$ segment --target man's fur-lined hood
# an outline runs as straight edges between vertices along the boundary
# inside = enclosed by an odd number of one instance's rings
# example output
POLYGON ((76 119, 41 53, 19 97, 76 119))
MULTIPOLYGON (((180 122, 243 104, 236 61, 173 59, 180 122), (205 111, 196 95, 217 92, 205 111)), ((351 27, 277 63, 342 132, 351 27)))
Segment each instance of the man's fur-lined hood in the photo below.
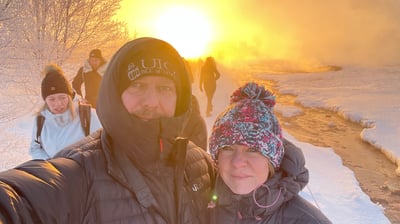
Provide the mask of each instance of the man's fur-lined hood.
MULTIPOLYGON (((103 61, 104 63, 97 69, 97 73, 101 76, 103 77, 107 68, 108 64, 108 62, 104 61, 103 61)), ((83 73, 85 73, 92 72, 93 70, 93 69, 90 64, 88 60, 85 60, 83 67, 83 73)))

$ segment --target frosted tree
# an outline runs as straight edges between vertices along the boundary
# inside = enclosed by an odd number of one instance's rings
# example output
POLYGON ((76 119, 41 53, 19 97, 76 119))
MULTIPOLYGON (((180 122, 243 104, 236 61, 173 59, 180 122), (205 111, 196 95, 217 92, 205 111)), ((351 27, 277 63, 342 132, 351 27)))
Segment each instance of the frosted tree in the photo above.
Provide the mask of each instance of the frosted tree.
POLYGON ((7 18, 7 22, 1 23, 0 32, 5 32, 9 35, 4 35, 4 38, 11 37, 8 41, 1 36, 0 43, 0 57, 4 59, 2 63, 6 64, 10 67, 8 73, 13 84, 22 87, 25 91, 24 95, 33 96, 29 101, 35 104, 34 97, 39 95, 41 76, 41 72, 45 65, 50 62, 54 62, 61 65, 75 53, 82 50, 87 51, 94 46, 101 47, 105 49, 115 48, 116 43, 120 43, 125 42, 128 38, 128 33, 126 28, 126 24, 112 19, 120 6, 120 0, 7 0, 0 0, 0 23, 2 18, 7 18))
POLYGON ((20 29, 22 41, 21 49, 30 53, 29 57, 33 60, 33 66, 38 65, 40 69, 49 61, 55 62, 61 64, 70 56, 72 52, 78 49, 86 49, 91 46, 103 46, 110 42, 121 39, 122 33, 125 28, 125 25, 112 19, 119 7, 120 0, 60 0, 56 1, 52 0, 19 0, 25 3, 20 5, 19 15, 22 19, 22 24, 23 29, 20 29))
POLYGON ((9 9, 11 4, 11 0, 0 0, 0 49, 4 48, 6 46, 10 43, 10 35, 8 35, 7 23, 12 19, 12 17, 9 13, 9 9))

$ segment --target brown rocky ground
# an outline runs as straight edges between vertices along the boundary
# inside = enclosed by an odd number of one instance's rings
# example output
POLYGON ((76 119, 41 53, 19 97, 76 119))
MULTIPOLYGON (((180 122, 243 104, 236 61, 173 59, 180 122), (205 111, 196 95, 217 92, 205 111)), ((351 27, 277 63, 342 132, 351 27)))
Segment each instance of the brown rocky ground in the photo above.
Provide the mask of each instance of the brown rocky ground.
POLYGON ((275 92, 278 104, 295 106, 302 109, 303 113, 299 115, 291 117, 284 117, 281 113, 277 113, 279 119, 284 129, 298 140, 319 146, 332 148, 343 160, 343 164, 352 170, 362 189, 371 199, 375 203, 382 205, 385 209, 385 216, 394 224, 400 224, 400 177, 396 176, 395 172, 396 166, 388 160, 380 150, 361 140, 360 133, 363 129, 359 124, 346 120, 333 112, 316 108, 307 108, 295 102, 295 96, 289 95, 281 95, 277 90, 273 88, 273 83, 263 83, 275 92))

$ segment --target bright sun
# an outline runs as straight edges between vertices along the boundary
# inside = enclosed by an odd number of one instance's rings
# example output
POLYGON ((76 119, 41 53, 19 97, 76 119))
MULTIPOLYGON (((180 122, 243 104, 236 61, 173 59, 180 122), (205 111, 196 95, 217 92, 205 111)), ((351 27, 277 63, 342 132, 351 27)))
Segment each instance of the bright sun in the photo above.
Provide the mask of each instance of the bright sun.
POLYGON ((211 25, 204 14, 194 8, 179 6, 167 8, 155 21, 155 29, 157 36, 172 44, 184 58, 191 58, 200 57, 204 52, 212 37, 212 30, 211 25))

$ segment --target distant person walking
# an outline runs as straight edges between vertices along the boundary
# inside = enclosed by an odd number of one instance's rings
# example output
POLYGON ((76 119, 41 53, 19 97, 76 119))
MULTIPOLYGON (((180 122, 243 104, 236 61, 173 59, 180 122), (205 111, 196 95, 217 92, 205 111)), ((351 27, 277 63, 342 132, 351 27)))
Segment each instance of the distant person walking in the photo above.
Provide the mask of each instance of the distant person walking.
POLYGON ((101 81, 107 66, 106 62, 102 55, 101 50, 97 49, 92 49, 89 54, 89 59, 85 60, 84 64, 78 71, 72 82, 72 86, 79 96, 80 95, 82 98, 83 103, 91 104, 95 109, 97 100, 98 93, 101 81), (84 97, 81 89, 83 83, 84 85, 85 95, 84 97))
POLYGON ((220 79, 220 74, 217 68, 215 60, 213 57, 207 57, 205 62, 201 69, 199 84, 200 91, 203 92, 203 87, 207 98, 207 102, 206 117, 211 116, 211 112, 213 111, 213 106, 212 102, 213 98, 216 88, 216 80, 220 79))
MULTIPOLYGON (((83 112, 83 107, 78 106, 78 102, 73 102, 74 93, 70 84, 65 77, 61 68, 54 64, 50 64, 45 67, 44 72, 45 76, 41 85, 41 92, 44 103, 43 107, 37 114, 32 131, 32 139, 29 152, 33 159, 50 159, 59 151, 69 145, 87 136, 84 132, 79 114, 83 112), (37 121, 42 118, 41 122, 37 121)), ((101 126, 100 122, 94 109, 88 107, 90 114, 85 122, 89 126, 87 129, 90 133, 98 130, 101 126)))

